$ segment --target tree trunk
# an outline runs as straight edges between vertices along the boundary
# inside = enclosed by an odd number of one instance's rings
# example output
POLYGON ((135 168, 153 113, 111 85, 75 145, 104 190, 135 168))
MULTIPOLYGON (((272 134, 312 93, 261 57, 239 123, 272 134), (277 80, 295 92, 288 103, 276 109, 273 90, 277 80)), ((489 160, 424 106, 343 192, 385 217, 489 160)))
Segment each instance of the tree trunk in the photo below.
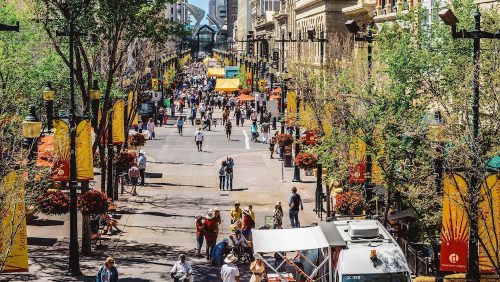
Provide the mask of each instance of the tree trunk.
MULTIPOLYGON (((87 215, 82 215, 82 246, 81 251, 82 255, 91 255, 91 234, 90 221, 90 217, 87 215)), ((81 187, 82 193, 89 191, 89 181, 85 181, 81 183, 81 187)))
POLYGON ((100 144, 99 147, 99 152, 101 171, 101 192, 106 193, 106 162, 104 145, 100 144))

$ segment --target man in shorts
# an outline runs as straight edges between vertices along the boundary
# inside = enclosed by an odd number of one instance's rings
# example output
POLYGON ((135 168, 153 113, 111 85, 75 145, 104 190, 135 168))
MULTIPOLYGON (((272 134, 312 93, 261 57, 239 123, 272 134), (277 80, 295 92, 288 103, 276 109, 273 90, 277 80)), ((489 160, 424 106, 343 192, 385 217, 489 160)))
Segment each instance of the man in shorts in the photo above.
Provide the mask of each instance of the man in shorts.
POLYGON ((129 178, 131 182, 132 187, 132 191, 131 191, 133 196, 137 196, 136 189, 136 187, 138 184, 139 179, 140 175, 140 171, 138 167, 137 168, 137 163, 134 163, 132 167, 129 169, 128 174, 129 178))
POLYGON ((228 140, 231 140, 231 138, 232 124, 230 120, 227 120, 226 125, 225 123, 226 136, 228 140))
POLYGON ((198 152, 201 152, 202 150, 202 144, 204 140, 204 136, 201 128, 199 128, 198 131, 196 131, 194 136, 195 140, 198 150, 198 152))

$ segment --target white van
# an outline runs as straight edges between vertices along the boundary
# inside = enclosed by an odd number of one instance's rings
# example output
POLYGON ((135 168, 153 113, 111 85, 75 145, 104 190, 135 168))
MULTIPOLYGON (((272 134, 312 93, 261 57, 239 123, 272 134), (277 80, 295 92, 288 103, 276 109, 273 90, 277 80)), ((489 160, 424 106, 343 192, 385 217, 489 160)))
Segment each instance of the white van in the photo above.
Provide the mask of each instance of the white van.
POLYGON ((340 282, 364 282, 368 281, 375 282, 410 282, 411 278, 409 266, 402 250, 394 239, 382 225, 381 223, 375 220, 339 220, 330 222, 322 222, 319 225, 330 247, 333 281, 340 282))

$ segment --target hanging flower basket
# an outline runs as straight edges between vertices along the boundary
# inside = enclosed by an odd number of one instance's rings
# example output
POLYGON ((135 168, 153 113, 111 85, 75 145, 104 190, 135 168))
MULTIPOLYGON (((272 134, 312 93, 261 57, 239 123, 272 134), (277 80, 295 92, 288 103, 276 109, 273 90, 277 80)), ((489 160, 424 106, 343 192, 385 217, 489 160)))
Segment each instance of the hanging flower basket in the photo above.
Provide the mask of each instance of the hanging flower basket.
POLYGON ((134 153, 128 152, 120 152, 115 158, 113 162, 114 165, 117 172, 118 173, 122 173, 128 171, 133 165, 136 160, 136 157, 134 153))
POLYGON ((110 205, 111 201, 107 196, 107 195, 99 191, 95 190, 91 190, 84 193, 79 197, 78 202, 78 208, 80 212, 84 215, 102 214, 107 212, 110 205))
POLYGON ((316 167, 317 165, 317 157, 314 155, 310 153, 304 152, 306 153, 300 153, 296 155, 295 159, 295 163, 301 168, 307 170, 305 171, 310 170, 312 174, 312 169, 316 167))
POLYGON ((145 145, 146 141, 146 139, 144 135, 140 133, 136 133, 129 136, 128 141, 129 145, 135 147, 141 147, 145 145))
POLYGON ((362 215, 366 207, 365 199, 360 193, 353 191, 347 191, 337 194, 335 197, 336 201, 335 208, 338 213, 344 215, 362 215))
POLYGON ((42 213, 48 215, 62 215, 68 213, 70 206, 70 201, 67 195, 59 190, 49 192, 45 193, 38 199, 38 204, 37 209, 42 213))
POLYGON ((277 134, 275 138, 276 142, 281 146, 288 146, 292 144, 294 139, 293 139, 292 135, 288 134, 277 134))

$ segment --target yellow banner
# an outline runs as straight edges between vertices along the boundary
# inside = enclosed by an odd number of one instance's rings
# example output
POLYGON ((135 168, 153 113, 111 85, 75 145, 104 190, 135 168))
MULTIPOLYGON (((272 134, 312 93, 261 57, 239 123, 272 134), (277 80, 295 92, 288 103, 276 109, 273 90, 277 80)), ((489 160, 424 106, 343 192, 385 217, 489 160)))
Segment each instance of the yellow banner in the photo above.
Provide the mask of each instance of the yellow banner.
POLYGON ((121 98, 115 102, 113 107, 112 124, 112 134, 113 144, 118 145, 116 144, 121 144, 125 142, 124 121, 124 102, 121 98))
POLYGON ((54 163, 53 167, 54 173, 54 180, 59 181, 68 181, 70 176, 70 145, 69 126, 65 121, 57 119, 53 121, 54 127, 54 163))
POLYGON ((443 199, 442 224, 441 241, 441 246, 440 267, 441 271, 467 272, 468 247, 468 241, 469 227, 467 214, 465 210, 465 202, 467 195, 468 185, 464 178, 457 174, 446 174, 444 178, 443 199))
POLYGON ((297 99, 296 101, 297 96, 295 92, 293 91, 288 91, 287 96, 287 116, 286 114, 287 125, 294 125, 295 123, 296 114, 297 106, 297 99))
POLYGON ((0 259, 7 257, 5 265, 3 270, 0 269, 0 273, 19 272, 28 272, 28 249, 26 225, 26 220, 25 216, 26 212, 24 194, 24 184, 23 177, 14 171, 6 175, 1 182, 0 190, 5 194, 5 203, 0 209, 0 259), (6 253, 9 248, 10 252, 6 253))
POLYGON ((481 187, 481 195, 479 205, 479 216, 478 220, 479 228, 479 235, 484 246, 480 242, 479 247, 479 263, 481 272, 486 272, 495 273, 495 267, 500 266, 500 261, 497 252, 499 247, 500 233, 500 174, 493 174, 486 178, 481 187))
POLYGON ((76 152, 77 174, 77 181, 86 181, 94 179, 93 165, 92 142, 92 135, 91 122, 88 120, 83 120, 77 125, 76 136, 76 152))
POLYGON ((134 113, 134 118, 132 122, 132 126, 137 125, 138 125, 138 114, 137 110, 138 106, 137 101, 137 95, 135 95, 135 92, 131 91, 130 91, 128 95, 128 101, 127 105, 128 109, 128 117, 130 117, 132 113, 133 115, 134 113), (135 108, 135 112, 134 110, 135 108))

